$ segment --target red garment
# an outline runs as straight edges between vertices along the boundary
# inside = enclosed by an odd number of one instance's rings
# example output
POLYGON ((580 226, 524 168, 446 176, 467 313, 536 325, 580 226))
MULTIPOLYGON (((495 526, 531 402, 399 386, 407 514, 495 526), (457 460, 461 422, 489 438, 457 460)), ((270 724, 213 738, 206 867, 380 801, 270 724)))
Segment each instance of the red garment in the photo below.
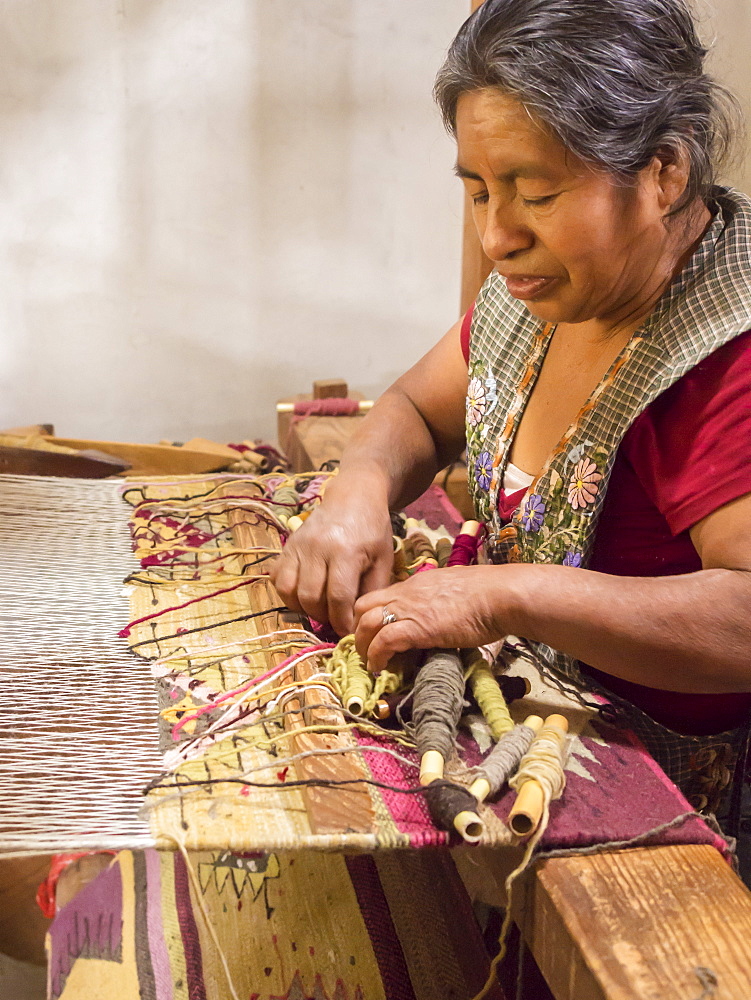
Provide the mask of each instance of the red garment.
MULTIPOLYGON (((701 561, 690 539, 689 528, 722 506, 751 492, 751 330, 721 347, 677 381, 646 408, 627 430, 615 459, 589 565, 591 569, 616 575, 649 577, 689 573, 701 569, 701 561)), ((715 732, 741 724, 751 710, 751 695, 697 695, 668 693, 615 678, 585 666, 592 675, 666 725, 678 731, 698 734, 715 732)), ((519 491, 499 497, 499 509, 504 520, 509 520, 525 493, 519 491)), ((461 344, 465 359, 469 360, 470 309, 461 327, 461 344)))

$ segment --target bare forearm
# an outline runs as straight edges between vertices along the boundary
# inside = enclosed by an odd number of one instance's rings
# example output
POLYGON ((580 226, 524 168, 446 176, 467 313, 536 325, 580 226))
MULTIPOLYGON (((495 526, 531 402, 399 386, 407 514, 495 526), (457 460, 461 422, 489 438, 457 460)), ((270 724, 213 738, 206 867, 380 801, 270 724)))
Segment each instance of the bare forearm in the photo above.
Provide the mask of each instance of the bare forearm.
POLYGON ((648 578, 619 577, 560 566, 499 566, 499 616, 505 628, 516 634, 545 643, 598 669, 624 679, 662 689, 689 692, 751 691, 751 573, 737 570, 713 569, 676 577, 648 578))
POLYGON ((375 498, 385 500, 393 510, 414 500, 425 490, 439 469, 458 455, 462 445, 461 439, 449 442, 438 442, 433 432, 405 392, 396 384, 379 399, 345 449, 340 466, 340 477, 360 490, 371 490, 375 498))

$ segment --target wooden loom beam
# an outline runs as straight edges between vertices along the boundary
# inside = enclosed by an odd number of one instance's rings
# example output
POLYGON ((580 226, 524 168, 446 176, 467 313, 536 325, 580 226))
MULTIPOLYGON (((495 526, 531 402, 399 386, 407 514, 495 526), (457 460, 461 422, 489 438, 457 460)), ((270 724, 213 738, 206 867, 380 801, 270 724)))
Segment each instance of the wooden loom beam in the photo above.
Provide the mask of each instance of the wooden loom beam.
POLYGON ((552 859, 540 863, 530 881, 525 909, 517 916, 525 939, 556 1000, 694 1000, 700 996, 714 1000, 747 1000, 751 995, 751 967, 748 942, 751 938, 751 894, 730 869, 717 850, 709 845, 675 845, 552 859))
MULTIPOLYGON (((371 831, 373 824, 373 806, 366 784, 332 788, 309 786, 302 788, 312 831, 317 834, 340 833, 343 829, 365 833, 371 831)), ((286 717, 285 728, 292 731, 306 726, 319 725, 339 726, 347 722, 334 696, 322 687, 305 692, 302 698, 289 698, 284 707, 296 713, 286 717)), ((295 772, 301 779, 356 780, 368 775, 358 754, 347 753, 305 758, 295 762, 295 772)), ((237 548, 282 548, 278 532, 262 520, 255 524, 241 510, 229 512, 228 518, 237 548)), ((301 733, 290 738, 290 748, 294 754, 315 750, 328 750, 346 743, 354 745, 354 738, 343 733, 301 733)), ((284 604, 269 579, 250 589, 249 595, 252 611, 259 612, 284 604)), ((286 627, 304 627, 300 616, 291 612, 269 611, 259 618, 260 631, 270 633, 286 627)), ((301 682, 308 681, 323 668, 320 657, 312 657, 294 667, 294 680, 301 682)), ((276 651, 267 653, 270 666, 277 666, 286 658, 286 653, 276 651)), ((235 482, 224 489, 235 496, 241 488, 235 482)), ((274 639, 261 639, 263 646, 271 645, 274 639)))

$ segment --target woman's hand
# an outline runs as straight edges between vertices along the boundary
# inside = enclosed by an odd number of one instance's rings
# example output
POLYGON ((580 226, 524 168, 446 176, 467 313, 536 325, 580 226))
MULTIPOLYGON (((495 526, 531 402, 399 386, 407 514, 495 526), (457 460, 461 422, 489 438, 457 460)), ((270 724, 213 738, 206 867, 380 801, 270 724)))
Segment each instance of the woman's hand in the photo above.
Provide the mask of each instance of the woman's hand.
POLYGON ((517 567, 474 566, 439 569, 419 573, 404 581, 361 597, 355 606, 356 644, 359 654, 367 660, 369 669, 376 672, 384 669, 394 654, 413 649, 471 647, 487 643, 501 638, 511 631, 510 592, 504 584, 508 578, 509 584, 517 567), (397 619, 384 625, 384 610, 397 619))
POLYGON ((393 565, 392 527, 386 501, 376 502, 366 491, 350 492, 344 498, 340 483, 331 484, 323 502, 288 540, 283 552, 271 570, 271 578, 287 606, 321 622, 329 622, 339 635, 346 635, 354 630, 354 603, 360 595, 388 585, 393 565))

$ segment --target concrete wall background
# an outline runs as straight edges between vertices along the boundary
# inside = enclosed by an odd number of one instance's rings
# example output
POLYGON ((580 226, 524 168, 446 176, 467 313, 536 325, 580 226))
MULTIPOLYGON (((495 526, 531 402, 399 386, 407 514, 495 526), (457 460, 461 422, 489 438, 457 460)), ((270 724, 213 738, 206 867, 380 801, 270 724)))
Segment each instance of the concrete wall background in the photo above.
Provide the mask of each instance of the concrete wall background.
POLYGON ((308 388, 312 378, 342 376, 368 395, 381 391, 455 320, 458 309, 461 193, 451 173, 453 150, 430 100, 433 75, 465 9, 464 0, 151 0, 5 0, 0 7, 0 188, 3 206, 0 216, 0 426, 41 420, 54 421, 59 434, 150 440, 204 435, 226 441, 253 435, 275 436, 275 399, 308 388))
MULTIPOLYGON (((181 439, 200 434, 222 440, 275 435, 275 399, 307 388, 313 378, 341 376, 367 395, 377 394, 457 317, 459 291, 462 192, 451 174, 453 151, 431 102, 431 84, 445 48, 469 8, 466 0, 67 0, 4 0, 0 8, 0 278, 0 426, 52 420, 62 435, 140 440, 181 439)), ((751 87, 751 0, 697 0, 704 7, 705 33, 719 32, 718 71, 748 97, 751 87)), ((734 178, 751 190, 745 167, 734 178)))

